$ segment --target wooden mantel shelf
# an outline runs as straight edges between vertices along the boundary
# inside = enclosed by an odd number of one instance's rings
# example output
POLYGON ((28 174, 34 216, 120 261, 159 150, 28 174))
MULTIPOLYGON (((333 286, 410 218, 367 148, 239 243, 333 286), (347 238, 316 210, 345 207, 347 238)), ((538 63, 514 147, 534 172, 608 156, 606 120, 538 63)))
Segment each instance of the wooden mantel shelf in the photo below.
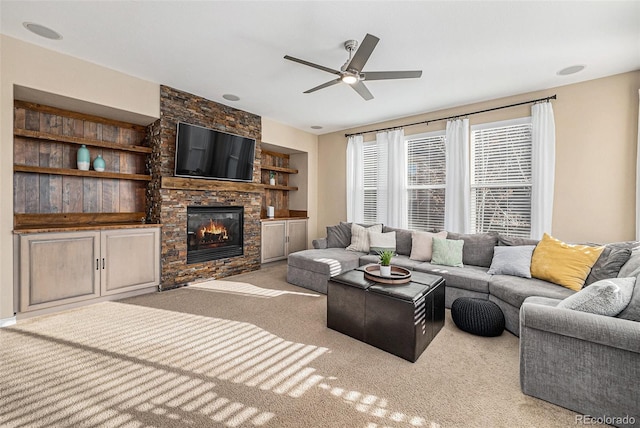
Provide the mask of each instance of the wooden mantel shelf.
POLYGON ((256 183, 215 180, 191 178, 177 177, 162 177, 161 184, 161 188, 165 189, 188 190, 213 191, 232 191, 254 193, 263 193, 265 185, 256 183))

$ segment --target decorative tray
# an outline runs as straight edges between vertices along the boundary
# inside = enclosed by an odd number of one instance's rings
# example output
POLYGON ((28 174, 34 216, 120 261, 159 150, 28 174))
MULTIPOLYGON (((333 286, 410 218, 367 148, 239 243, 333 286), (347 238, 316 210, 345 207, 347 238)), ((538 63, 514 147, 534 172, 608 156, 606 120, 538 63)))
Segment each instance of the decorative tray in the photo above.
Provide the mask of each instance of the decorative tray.
POLYGON ((397 266, 391 266, 391 276, 382 276, 380 273, 380 267, 376 264, 372 264, 364 268, 364 274, 365 278, 375 282, 394 285, 395 284, 404 284, 411 281, 411 272, 407 269, 397 266))

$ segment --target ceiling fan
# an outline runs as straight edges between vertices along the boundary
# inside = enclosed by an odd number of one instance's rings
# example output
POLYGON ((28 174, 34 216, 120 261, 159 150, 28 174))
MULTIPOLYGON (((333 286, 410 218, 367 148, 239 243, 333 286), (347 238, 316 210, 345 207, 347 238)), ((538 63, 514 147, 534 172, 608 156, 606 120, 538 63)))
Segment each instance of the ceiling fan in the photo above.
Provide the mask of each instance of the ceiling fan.
POLYGON ((284 56, 285 59, 292 61, 331 73, 340 77, 305 91, 304 93, 311 93, 331 86, 341 82, 348 84, 365 100, 370 100, 374 98, 363 82, 368 81, 393 79, 416 78, 421 77, 422 71, 391 71, 363 72, 364 67, 369 58, 380 39, 367 33, 359 48, 357 40, 349 40, 344 43, 345 48, 349 54, 349 57, 339 71, 287 55, 284 56))

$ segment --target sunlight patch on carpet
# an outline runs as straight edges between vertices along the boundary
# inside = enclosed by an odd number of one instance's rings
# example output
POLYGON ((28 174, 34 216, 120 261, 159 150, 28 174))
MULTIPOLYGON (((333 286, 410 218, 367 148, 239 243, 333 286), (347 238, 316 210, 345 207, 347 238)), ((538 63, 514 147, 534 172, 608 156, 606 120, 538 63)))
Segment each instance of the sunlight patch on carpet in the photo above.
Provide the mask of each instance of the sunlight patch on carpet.
POLYGON ((265 298, 278 297, 284 295, 295 295, 315 297, 320 297, 320 295, 316 294, 301 292, 278 290, 263 288, 247 283, 222 280, 211 280, 202 282, 190 283, 188 284, 189 288, 194 288, 211 291, 265 298))

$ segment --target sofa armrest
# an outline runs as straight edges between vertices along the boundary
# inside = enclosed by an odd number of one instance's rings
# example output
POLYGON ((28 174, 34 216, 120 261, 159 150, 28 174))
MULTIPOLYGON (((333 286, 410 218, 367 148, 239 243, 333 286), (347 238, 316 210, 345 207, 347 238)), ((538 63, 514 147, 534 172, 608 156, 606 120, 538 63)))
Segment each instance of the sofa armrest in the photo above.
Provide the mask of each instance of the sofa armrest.
POLYGON ((556 307, 561 300, 538 297, 530 297, 525 300, 520 310, 520 320, 521 338, 523 329, 530 328, 591 342, 640 354, 640 323, 633 321, 556 307))
POLYGON ((324 238, 313 239, 312 244, 314 249, 326 249, 327 247, 327 240, 328 239, 324 238))

